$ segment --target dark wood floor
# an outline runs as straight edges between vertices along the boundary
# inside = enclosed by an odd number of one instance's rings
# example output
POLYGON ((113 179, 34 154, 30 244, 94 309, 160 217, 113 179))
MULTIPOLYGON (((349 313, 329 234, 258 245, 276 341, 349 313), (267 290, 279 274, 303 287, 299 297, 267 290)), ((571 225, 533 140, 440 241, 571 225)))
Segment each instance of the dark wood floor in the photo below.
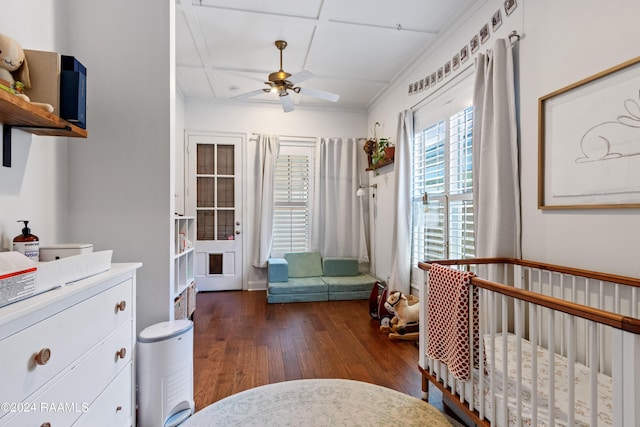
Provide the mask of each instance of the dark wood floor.
MULTIPOLYGON (((287 380, 317 378, 340 378, 358 380, 385 386, 418 398, 421 398, 421 378, 418 368, 418 349, 414 341, 393 341, 379 331, 379 324, 368 315, 368 300, 278 304, 267 304, 264 291, 233 291, 229 292, 204 292, 197 295, 197 308, 194 314, 194 397, 197 410, 230 395, 253 387, 287 380)), ((430 389, 430 402, 442 410, 439 391, 430 389)))

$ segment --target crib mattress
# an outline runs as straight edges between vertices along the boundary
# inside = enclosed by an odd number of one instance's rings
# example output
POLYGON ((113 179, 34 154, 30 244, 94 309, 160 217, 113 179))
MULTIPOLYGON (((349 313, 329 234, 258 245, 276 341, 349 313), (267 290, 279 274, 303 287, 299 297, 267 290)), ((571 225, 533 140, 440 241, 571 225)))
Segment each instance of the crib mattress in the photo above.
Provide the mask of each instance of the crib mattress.
MULTIPOLYGON (((503 334, 496 334, 495 339, 496 350, 494 363, 487 357, 485 369, 490 373, 495 368, 495 385, 497 421, 492 424, 500 426, 532 425, 533 401, 532 360, 531 343, 524 339, 520 340, 522 360, 517 360, 517 346, 518 338, 512 334, 507 334, 507 398, 505 399, 503 380, 505 373, 503 369, 503 334), (521 424, 517 424, 516 387, 516 374, 518 366, 522 366, 522 379, 521 392, 523 407, 521 424), (504 422, 504 404, 508 405, 508 422, 504 422)), ((537 345, 537 382, 538 426, 549 426, 549 413, 553 413, 556 426, 568 426, 569 411, 575 407, 575 426, 590 426, 591 409, 590 396, 590 369, 586 366, 578 363, 574 364, 575 402, 569 403, 568 376, 568 363, 566 357, 556 354, 554 358, 555 383, 553 404, 550 404, 549 383, 550 364, 547 350, 537 345)), ((609 426, 613 424, 612 417, 613 412, 612 401, 612 378, 603 374, 598 374, 597 381, 597 426, 609 426)), ((484 394, 486 415, 491 419, 491 391, 486 376, 484 394)), ((478 369, 474 373, 474 395, 475 407, 479 406, 478 369)), ((483 337, 486 355, 491 354, 492 342, 490 334, 483 337)))

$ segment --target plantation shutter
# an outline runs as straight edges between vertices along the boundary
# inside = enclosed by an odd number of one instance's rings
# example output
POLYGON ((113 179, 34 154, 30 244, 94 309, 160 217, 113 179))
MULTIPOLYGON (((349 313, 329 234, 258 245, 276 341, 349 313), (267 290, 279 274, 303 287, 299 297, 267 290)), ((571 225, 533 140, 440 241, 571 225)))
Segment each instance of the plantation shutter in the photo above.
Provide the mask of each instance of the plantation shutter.
POLYGON ((289 252, 300 252, 307 251, 309 246, 310 218, 309 214, 310 202, 310 184, 311 160, 306 154, 282 154, 277 157, 274 181, 274 225, 272 253, 280 255, 289 252))
POLYGON ((472 143, 473 111, 471 106, 449 115, 417 131, 414 140, 414 162, 412 194, 413 205, 412 264, 416 266, 419 261, 452 258, 466 258, 474 256, 472 165, 472 143))

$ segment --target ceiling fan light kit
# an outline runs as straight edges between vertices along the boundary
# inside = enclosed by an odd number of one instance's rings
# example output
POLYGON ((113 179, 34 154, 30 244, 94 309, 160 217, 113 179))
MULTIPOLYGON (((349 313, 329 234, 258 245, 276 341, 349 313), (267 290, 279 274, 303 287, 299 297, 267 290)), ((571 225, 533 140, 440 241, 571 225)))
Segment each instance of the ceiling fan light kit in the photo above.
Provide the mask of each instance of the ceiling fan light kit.
POLYGON ((332 102, 338 101, 339 95, 327 92, 296 86, 299 83, 315 76, 311 71, 303 70, 293 75, 283 70, 283 51, 287 46, 287 42, 283 40, 276 40, 275 45, 280 52, 280 67, 279 71, 269 74, 267 82, 264 83, 270 87, 232 97, 232 99, 246 98, 258 95, 262 93, 277 93, 281 102, 284 112, 289 112, 294 110, 293 101, 288 91, 314 97, 332 102))

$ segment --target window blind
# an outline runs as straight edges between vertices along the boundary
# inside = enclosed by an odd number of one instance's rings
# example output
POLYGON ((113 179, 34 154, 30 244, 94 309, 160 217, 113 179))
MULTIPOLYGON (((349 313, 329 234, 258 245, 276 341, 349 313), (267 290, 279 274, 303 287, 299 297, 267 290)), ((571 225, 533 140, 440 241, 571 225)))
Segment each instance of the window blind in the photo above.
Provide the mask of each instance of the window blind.
POLYGON ((452 104, 446 108, 442 108, 438 113, 442 118, 416 131, 414 138, 414 157, 412 191, 413 220, 412 231, 412 264, 416 266, 419 261, 449 258, 459 258, 472 257, 474 253, 473 212, 472 149, 473 111, 469 106, 449 114, 452 104))
POLYGON ((277 157, 274 181, 274 205, 272 254, 280 255, 289 252, 299 252, 308 250, 310 230, 310 183, 311 159, 305 154, 282 154, 277 157))

